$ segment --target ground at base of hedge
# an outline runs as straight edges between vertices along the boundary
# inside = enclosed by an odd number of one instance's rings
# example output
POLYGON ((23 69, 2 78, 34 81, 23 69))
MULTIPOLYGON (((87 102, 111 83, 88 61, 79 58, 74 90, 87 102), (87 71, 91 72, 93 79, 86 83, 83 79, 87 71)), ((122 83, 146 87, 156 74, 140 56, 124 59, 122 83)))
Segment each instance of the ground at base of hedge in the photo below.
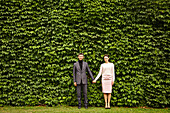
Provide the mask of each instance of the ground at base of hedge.
POLYGON ((106 109, 103 107, 90 107, 89 105, 88 109, 85 109, 83 105, 81 109, 80 108, 79 110, 77 106, 68 106, 64 105, 60 106, 51 107, 43 106, 25 106, 17 107, 19 106, 15 107, 9 106, 0 107, 0 113, 82 113, 80 112, 87 113, 94 113, 92 112, 97 113, 170 113, 170 109, 168 108, 155 108, 139 107, 133 107, 135 108, 127 107, 111 107, 111 109, 106 109))

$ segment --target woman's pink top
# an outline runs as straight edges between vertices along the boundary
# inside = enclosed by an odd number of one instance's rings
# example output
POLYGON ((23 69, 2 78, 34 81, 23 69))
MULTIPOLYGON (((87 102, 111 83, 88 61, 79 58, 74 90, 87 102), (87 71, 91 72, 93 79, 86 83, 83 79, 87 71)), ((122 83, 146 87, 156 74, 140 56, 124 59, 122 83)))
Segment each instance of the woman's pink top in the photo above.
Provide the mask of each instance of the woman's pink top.
POLYGON ((96 78, 95 77, 96 82, 101 75, 102 75, 102 79, 105 80, 112 80, 114 83, 115 79, 115 75, 114 64, 112 63, 102 63, 100 67, 100 70, 96 78))

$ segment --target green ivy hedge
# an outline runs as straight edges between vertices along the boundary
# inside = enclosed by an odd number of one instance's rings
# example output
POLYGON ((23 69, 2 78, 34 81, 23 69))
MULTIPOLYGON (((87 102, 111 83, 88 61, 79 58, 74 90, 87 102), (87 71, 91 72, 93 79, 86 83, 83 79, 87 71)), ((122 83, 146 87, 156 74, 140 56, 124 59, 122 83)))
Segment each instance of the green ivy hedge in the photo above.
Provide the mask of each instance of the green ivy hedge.
MULTIPOLYGON (((77 54, 82 51, 85 55, 84 61, 88 62, 90 68, 95 78, 99 71, 100 64, 104 62, 103 59, 104 54, 110 54, 110 62, 115 63, 115 69, 116 77, 111 100, 112 106, 138 106, 161 107, 166 107, 170 106, 170 39, 170 12, 169 8, 170 4, 170 0, 1 0, 0 5, 0 55, 1 60, 0 65, 0 106, 9 105, 17 106, 30 105, 43 105, 54 106, 60 104, 77 105, 77 98, 76 89, 73 84, 73 63, 77 61, 77 54)), ((91 83, 91 79, 89 76, 88 83, 88 98, 90 106, 104 106, 104 101, 100 78, 95 85, 91 83)))

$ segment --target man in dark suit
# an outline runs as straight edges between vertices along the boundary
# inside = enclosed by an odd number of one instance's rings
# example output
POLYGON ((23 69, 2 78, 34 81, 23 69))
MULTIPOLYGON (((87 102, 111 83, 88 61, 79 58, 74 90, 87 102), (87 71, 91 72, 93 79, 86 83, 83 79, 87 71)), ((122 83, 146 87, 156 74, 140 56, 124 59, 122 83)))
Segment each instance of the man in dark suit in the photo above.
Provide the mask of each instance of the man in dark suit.
POLYGON ((92 79, 93 82, 94 78, 92 72, 91 72, 87 62, 83 61, 84 55, 83 53, 79 53, 78 58, 79 60, 75 63, 74 64, 73 71, 73 75, 74 85, 77 86, 77 92, 78 106, 79 110, 81 107, 81 86, 83 89, 84 101, 85 107, 87 110, 88 106, 87 93, 87 82, 88 84, 87 80, 86 71, 87 70, 92 79))

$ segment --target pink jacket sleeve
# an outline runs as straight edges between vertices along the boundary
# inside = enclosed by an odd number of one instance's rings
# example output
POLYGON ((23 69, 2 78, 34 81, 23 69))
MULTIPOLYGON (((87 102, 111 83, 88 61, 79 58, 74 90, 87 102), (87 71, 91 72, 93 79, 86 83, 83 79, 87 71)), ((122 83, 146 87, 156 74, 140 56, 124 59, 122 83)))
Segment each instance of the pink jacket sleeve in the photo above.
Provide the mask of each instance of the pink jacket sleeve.
POLYGON ((114 83, 115 79, 115 72, 114 65, 113 63, 112 72, 112 80, 114 83))
POLYGON ((98 74, 96 78, 95 79, 96 82, 98 79, 102 74, 102 64, 101 64, 99 73, 98 74))

